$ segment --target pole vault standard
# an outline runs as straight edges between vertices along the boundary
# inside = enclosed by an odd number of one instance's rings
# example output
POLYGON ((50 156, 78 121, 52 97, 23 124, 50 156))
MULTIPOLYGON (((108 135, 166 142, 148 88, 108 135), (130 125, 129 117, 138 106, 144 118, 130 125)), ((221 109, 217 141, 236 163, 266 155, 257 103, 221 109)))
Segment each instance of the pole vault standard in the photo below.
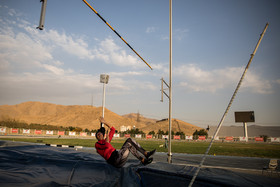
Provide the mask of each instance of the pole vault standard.
POLYGON ((139 58, 152 70, 152 68, 138 53, 123 39, 116 30, 114 30, 112 26, 104 19, 103 18, 89 3, 85 0, 83 0, 86 5, 102 20, 105 22, 103 23, 106 23, 108 27, 110 27, 111 30, 122 39, 122 41, 126 43, 127 45, 139 58))
POLYGON ((256 46, 254 50, 244 71, 239 82, 231 99, 220 122, 215 132, 207 149, 201 161, 199 166, 196 171, 189 185, 189 187, 191 187, 195 180, 207 156, 213 143, 213 141, 217 135, 227 114, 230 108, 237 93, 239 89, 247 71, 257 50, 264 35, 266 31, 269 24, 270 23, 267 23, 262 33, 261 34, 256 46))
POLYGON ((170 55, 169 56, 169 63, 170 61, 169 68, 169 103, 169 138, 168 155, 168 163, 172 163, 171 143, 172 135, 172 100, 172 0, 170 0, 169 3, 169 32, 170 42, 169 40, 170 47, 169 51, 170 55))
POLYGON ((163 102, 163 95, 164 93, 169 100, 169 124, 168 147, 168 157, 167 159, 168 163, 172 163, 172 154, 171 149, 172 131, 172 0, 169 0, 169 9, 170 7, 169 16, 169 28, 170 46, 169 53, 170 51, 169 60, 169 84, 166 83, 162 77, 161 82, 161 102, 163 102), (169 94, 168 94, 163 90, 166 90, 167 89, 169 90, 169 94), (168 87, 165 89, 163 83, 168 87))

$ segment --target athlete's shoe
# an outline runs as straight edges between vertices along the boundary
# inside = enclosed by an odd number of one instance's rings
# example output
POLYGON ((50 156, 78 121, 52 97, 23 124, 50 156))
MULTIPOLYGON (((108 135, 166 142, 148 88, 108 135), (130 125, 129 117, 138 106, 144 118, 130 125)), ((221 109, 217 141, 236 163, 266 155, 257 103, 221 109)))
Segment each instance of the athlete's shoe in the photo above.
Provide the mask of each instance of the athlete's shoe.
POLYGON ((147 158, 149 159, 145 159, 143 163, 142 161, 142 163, 144 166, 149 164, 152 163, 153 159, 153 158, 147 158))
POLYGON ((153 155, 156 151, 156 149, 153 150, 148 152, 147 153, 146 158, 148 158, 153 155))

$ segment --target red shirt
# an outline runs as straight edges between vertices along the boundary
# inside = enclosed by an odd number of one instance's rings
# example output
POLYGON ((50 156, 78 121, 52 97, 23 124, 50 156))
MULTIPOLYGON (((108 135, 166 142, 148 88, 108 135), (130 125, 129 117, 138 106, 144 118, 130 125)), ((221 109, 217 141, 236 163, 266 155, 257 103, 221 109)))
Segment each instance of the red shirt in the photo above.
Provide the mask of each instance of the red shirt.
MULTIPOLYGON (((112 152, 116 150, 113 146, 104 139, 105 140, 100 140, 97 142, 96 142, 95 146, 97 153, 101 155, 105 160, 108 160, 110 157, 112 153, 112 152)), ((115 132, 115 128, 112 126, 110 129, 109 138, 109 142, 111 142, 112 139, 115 132)))

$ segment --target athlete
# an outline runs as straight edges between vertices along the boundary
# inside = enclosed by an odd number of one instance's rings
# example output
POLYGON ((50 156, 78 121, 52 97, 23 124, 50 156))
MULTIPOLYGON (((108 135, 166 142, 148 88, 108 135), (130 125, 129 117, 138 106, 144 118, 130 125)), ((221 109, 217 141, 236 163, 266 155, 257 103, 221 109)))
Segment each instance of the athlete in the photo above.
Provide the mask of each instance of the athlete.
POLYGON ((149 152, 143 149, 137 142, 130 138, 127 139, 120 150, 116 150, 110 143, 115 132, 115 128, 105 121, 103 117, 100 117, 100 122, 102 123, 110 129, 110 132, 107 131, 106 138, 104 139, 105 132, 105 128, 101 127, 96 133, 96 137, 98 141, 99 142, 96 142, 95 146, 97 153, 101 155, 107 162, 108 163, 118 168, 123 167, 125 164, 128 158, 130 152, 138 159, 140 160, 143 165, 146 165, 152 163, 153 159, 151 156, 156 152, 156 148, 155 150, 149 152), (138 154, 140 152, 142 155, 138 154))

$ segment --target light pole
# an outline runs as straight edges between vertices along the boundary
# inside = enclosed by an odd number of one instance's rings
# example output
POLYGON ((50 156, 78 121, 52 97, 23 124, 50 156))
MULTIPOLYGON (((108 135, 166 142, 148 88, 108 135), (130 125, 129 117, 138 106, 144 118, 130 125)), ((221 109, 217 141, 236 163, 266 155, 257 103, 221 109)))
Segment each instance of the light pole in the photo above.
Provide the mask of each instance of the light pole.
MULTIPOLYGON (((106 84, 108 84, 109 79, 109 75, 103 74, 101 74, 100 77, 100 83, 103 83, 103 93, 102 108, 102 116, 104 119, 105 104, 105 90, 106 84)), ((103 127, 103 124, 101 124, 101 127, 103 127)))

